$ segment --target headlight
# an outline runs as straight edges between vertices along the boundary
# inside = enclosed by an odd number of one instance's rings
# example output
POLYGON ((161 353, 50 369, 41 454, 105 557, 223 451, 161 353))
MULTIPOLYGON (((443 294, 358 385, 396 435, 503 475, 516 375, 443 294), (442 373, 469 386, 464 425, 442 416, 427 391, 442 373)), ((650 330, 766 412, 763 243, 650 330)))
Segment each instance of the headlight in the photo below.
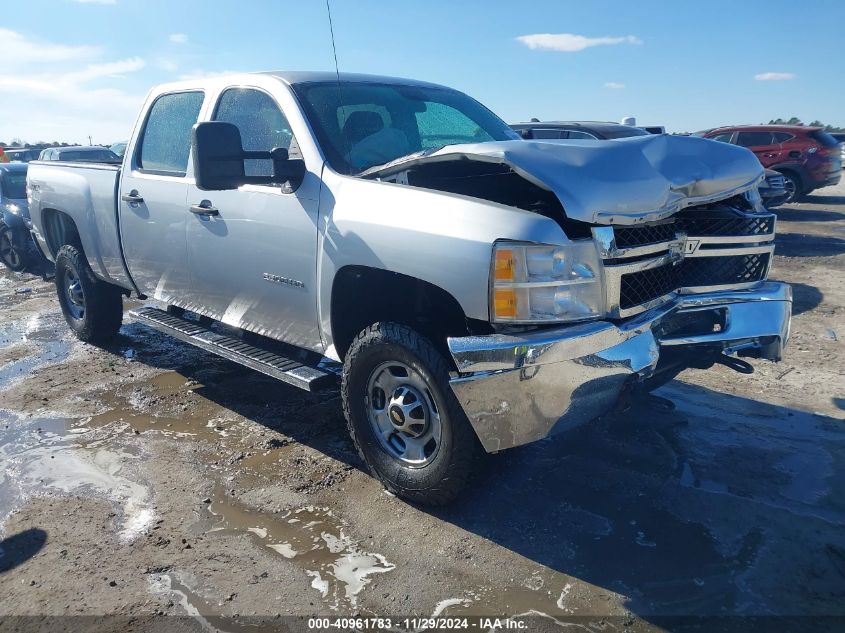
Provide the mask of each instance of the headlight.
POLYGON ((498 241, 494 246, 493 257, 490 309, 492 322, 507 323, 563 322, 597 318, 605 313, 601 277, 601 264, 594 241, 575 241, 565 246, 539 245, 498 241))

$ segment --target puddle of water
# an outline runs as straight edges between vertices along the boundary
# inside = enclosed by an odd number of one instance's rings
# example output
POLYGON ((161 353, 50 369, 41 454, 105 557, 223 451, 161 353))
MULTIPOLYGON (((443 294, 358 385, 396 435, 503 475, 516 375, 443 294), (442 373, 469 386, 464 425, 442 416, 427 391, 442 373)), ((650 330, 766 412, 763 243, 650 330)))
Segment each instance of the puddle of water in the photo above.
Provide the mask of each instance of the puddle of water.
POLYGON ((3 426, 3 442, 0 446, 0 528, 11 513, 22 506, 30 498, 52 493, 101 497, 120 505, 118 538, 123 542, 129 542, 141 535, 153 523, 152 494, 150 488, 124 475, 124 469, 140 457, 137 453, 110 443, 113 437, 97 433, 88 427, 60 418, 37 418, 22 420, 2 411, 0 421, 3 426))
POLYGON ((195 405, 180 415, 157 415, 151 412, 158 408, 158 402, 162 399, 166 400, 184 392, 202 388, 200 383, 193 382, 176 372, 166 372, 144 382, 152 389, 139 389, 126 396, 113 392, 98 394, 98 399, 106 407, 105 411, 85 419, 86 425, 92 428, 100 428, 115 425, 124 430, 130 429, 136 432, 156 431, 166 436, 177 437, 186 437, 214 442, 229 435, 226 422, 219 417, 220 411, 209 401, 202 399, 195 405))
POLYGON ((365 551, 345 533, 344 524, 327 509, 310 506, 297 509, 276 517, 244 508, 219 488, 214 491, 209 510, 213 517, 213 523, 209 531, 233 534, 246 534, 275 553, 303 568, 312 579, 311 585, 327 602, 330 608, 356 607, 359 594, 370 583, 373 576, 391 571, 395 567, 380 554, 365 551))
POLYGON ((220 609, 194 592, 174 573, 158 573, 149 575, 150 592, 164 596, 181 606, 187 614, 197 622, 203 630, 209 633, 273 633, 279 630, 278 625, 260 622, 254 617, 247 623, 242 622, 235 618, 220 615, 220 609))

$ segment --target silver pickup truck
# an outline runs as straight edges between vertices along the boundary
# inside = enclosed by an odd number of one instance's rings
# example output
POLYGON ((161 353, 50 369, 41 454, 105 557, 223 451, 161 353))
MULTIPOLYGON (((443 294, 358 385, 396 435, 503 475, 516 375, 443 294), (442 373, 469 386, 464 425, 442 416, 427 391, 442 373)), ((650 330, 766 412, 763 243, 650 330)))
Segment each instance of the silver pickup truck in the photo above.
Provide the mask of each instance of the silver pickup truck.
POLYGON ((131 318, 305 390, 340 386, 349 430, 364 461, 388 489, 408 500, 432 504, 450 501, 464 485, 478 456, 535 441, 602 415, 631 393, 653 390, 687 367, 706 369, 719 362, 744 372, 752 367, 739 356, 779 360, 790 331, 791 291, 788 285, 766 281, 774 249, 775 217, 763 209, 757 189, 764 173, 752 152, 702 138, 654 135, 609 141, 524 141, 487 108, 458 91, 420 81, 328 73, 276 72, 206 78, 158 86, 148 95, 120 166, 30 162, 28 185, 34 237, 46 256, 55 261, 58 296, 67 322, 81 340, 98 343, 116 334, 122 322, 122 296, 156 299, 156 303, 130 312, 131 318))

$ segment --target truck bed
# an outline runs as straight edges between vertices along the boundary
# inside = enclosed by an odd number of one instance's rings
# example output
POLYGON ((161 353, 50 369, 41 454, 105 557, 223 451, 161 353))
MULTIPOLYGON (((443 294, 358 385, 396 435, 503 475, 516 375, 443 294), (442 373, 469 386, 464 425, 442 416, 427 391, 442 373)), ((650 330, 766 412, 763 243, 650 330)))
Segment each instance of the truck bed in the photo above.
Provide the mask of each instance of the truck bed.
POLYGON ((48 258, 54 259, 55 253, 50 245, 51 222, 57 213, 63 213, 70 217, 77 227, 84 251, 94 273, 102 279, 128 289, 133 287, 123 259, 120 243, 117 199, 119 192, 121 165, 106 163, 47 161, 34 161, 29 164, 27 183, 31 197, 31 215, 42 249, 48 258))

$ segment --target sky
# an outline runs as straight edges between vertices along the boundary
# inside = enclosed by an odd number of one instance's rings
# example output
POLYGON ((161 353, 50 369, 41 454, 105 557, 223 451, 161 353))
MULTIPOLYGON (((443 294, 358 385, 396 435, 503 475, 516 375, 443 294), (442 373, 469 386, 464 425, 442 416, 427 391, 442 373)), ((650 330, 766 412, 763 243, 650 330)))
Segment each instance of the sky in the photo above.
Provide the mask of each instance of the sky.
MULTIPOLYGON (((755 123, 794 116, 845 127, 845 48, 841 35, 845 11, 844 0, 706 0, 622 0, 476 0, 330 0, 339 70, 415 78, 447 85, 472 95, 509 122, 529 120, 616 120, 633 115, 641 125, 665 125, 668 131, 683 132, 730 124, 755 123)), ((146 92, 157 83, 230 71, 335 69, 325 0, 6 0, 0 8, 0 141, 60 141, 107 144, 127 139, 146 92)))

